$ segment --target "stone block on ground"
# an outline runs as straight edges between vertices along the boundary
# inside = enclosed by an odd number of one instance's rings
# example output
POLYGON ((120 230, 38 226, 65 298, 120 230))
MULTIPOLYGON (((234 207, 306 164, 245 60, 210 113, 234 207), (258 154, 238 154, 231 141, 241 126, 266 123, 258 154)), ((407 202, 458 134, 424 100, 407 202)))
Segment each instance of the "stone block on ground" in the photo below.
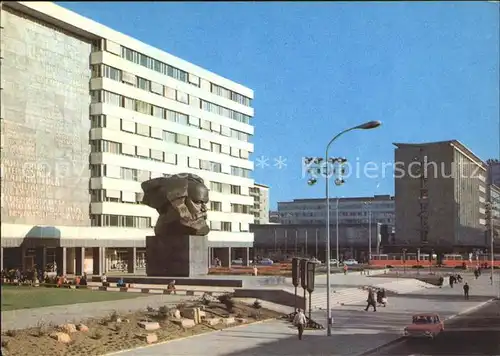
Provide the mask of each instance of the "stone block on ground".
POLYGON ((234 317, 226 317, 228 318, 224 318, 223 321, 225 325, 231 325, 236 323, 236 321, 234 317))
POLYGON ((158 342, 158 336, 154 333, 148 333, 150 334, 142 335, 141 338, 148 344, 152 344, 158 342))
POLYGON ((199 324, 202 322, 201 317, 201 312, 200 308, 187 308, 183 310, 182 309, 181 316, 185 318, 195 320, 193 321, 197 324, 199 324))
POLYGON ((140 321, 142 322, 138 322, 138 324, 139 326, 147 331, 152 331, 160 329, 160 326, 158 322, 154 322, 140 321))
POLYGON ((176 309, 174 309, 170 311, 170 316, 175 319, 181 319, 181 314, 180 310, 176 309))
POLYGON ((67 323, 69 324, 64 324, 59 326, 58 329, 62 331, 63 332, 68 334, 77 332, 77 328, 76 328, 75 324, 73 324, 67 323))
POLYGON ((77 326, 77 330, 81 332, 88 332, 89 330, 88 326, 87 326, 83 324, 78 324, 77 326))
POLYGON ((58 342, 65 344, 69 343, 71 342, 71 338, 67 333, 61 332, 57 332, 50 334, 50 337, 58 342))
POLYGON ((213 326, 217 325, 221 323, 221 318, 209 318, 205 319, 205 321, 208 325, 213 326))
POLYGON ((182 318, 184 319, 176 320, 174 322, 179 325, 183 328, 187 328, 186 329, 194 327, 197 324, 193 321, 195 320, 190 319, 182 318))

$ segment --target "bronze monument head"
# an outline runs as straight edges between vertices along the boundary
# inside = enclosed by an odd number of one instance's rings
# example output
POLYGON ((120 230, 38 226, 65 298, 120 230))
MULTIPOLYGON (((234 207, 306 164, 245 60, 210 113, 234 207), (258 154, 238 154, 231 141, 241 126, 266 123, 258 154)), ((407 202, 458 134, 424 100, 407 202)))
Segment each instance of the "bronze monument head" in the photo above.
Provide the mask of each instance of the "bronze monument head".
POLYGON ((209 230, 207 223, 207 204, 209 200, 208 188, 206 187, 202 178, 193 174, 183 173, 167 177, 156 178, 146 181, 141 184, 144 194, 142 203, 156 209, 160 215, 155 227, 155 235, 161 237, 188 235, 196 235, 203 236, 208 234, 209 230))

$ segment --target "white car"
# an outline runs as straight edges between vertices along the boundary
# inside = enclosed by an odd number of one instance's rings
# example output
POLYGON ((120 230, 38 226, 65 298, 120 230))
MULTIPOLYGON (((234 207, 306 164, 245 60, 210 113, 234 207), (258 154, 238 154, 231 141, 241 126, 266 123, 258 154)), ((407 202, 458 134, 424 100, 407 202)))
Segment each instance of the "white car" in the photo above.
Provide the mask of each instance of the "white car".
POLYGON ((343 264, 348 266, 357 265, 358 263, 359 262, 353 259, 348 259, 344 261, 343 264))
POLYGON ((338 259, 330 259, 330 265, 337 266, 339 264, 341 264, 336 260, 338 259))
POLYGON ((322 262, 314 257, 310 259, 309 262, 316 263, 317 265, 321 265, 322 263, 322 262))

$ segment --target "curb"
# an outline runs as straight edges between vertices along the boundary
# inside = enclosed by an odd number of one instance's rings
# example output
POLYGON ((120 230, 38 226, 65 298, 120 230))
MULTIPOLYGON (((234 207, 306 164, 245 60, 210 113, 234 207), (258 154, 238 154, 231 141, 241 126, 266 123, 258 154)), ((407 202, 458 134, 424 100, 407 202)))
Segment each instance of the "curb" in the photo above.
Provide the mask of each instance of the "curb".
POLYGON ((201 296, 205 294, 212 296, 228 293, 229 292, 223 291, 217 291, 195 290, 189 290, 177 289, 174 291, 165 289, 155 288, 144 288, 112 287, 94 286, 90 286, 86 288, 93 291, 112 292, 131 293, 135 293, 157 295, 169 295, 192 296, 201 296))
MULTIPOLYGON (((402 336, 397 338, 382 345, 373 348, 362 353, 356 356, 368 356, 374 353, 379 352, 385 348, 393 346, 402 342, 406 340, 406 337, 402 336)), ((463 315, 468 314, 496 300, 498 298, 492 298, 488 300, 471 307, 449 317, 443 320, 443 322, 449 321, 455 318, 463 315)))
POLYGON ((250 323, 234 326, 223 329, 210 331, 188 336, 175 339, 168 340, 157 343, 152 344, 129 349, 122 350, 106 354, 103 356, 107 356, 118 355, 127 352, 133 351, 150 348, 156 346, 163 345, 180 341, 193 338, 199 337, 204 335, 211 334, 231 329, 239 328, 248 326, 252 325, 261 324, 277 320, 276 318, 272 318, 264 320, 250 323))

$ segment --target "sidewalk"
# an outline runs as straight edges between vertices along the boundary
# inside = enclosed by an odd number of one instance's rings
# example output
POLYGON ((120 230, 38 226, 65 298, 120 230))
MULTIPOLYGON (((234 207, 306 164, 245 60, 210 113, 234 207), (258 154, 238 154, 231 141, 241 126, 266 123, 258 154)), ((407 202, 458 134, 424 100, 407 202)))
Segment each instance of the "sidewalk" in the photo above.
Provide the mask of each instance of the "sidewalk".
MULTIPOLYGON (((285 356, 302 355, 359 355, 372 349, 399 338, 403 328, 410 322, 412 313, 438 311, 442 318, 446 318, 482 303, 487 297, 480 300, 447 302, 445 295, 442 301, 427 300, 420 296, 411 297, 392 297, 388 308, 379 308, 377 312, 365 312, 362 304, 347 306, 343 309, 333 310, 334 322, 332 337, 327 337, 325 330, 314 331, 307 330, 302 341, 297 340, 296 331, 289 323, 280 320, 276 320, 253 324, 200 335, 195 337, 177 340, 165 343, 118 353, 124 356, 140 355, 149 356, 161 355, 182 356, 194 355, 220 356, 281 355, 285 356)), ((313 320, 324 324, 326 320, 326 312, 313 312, 313 320)))

